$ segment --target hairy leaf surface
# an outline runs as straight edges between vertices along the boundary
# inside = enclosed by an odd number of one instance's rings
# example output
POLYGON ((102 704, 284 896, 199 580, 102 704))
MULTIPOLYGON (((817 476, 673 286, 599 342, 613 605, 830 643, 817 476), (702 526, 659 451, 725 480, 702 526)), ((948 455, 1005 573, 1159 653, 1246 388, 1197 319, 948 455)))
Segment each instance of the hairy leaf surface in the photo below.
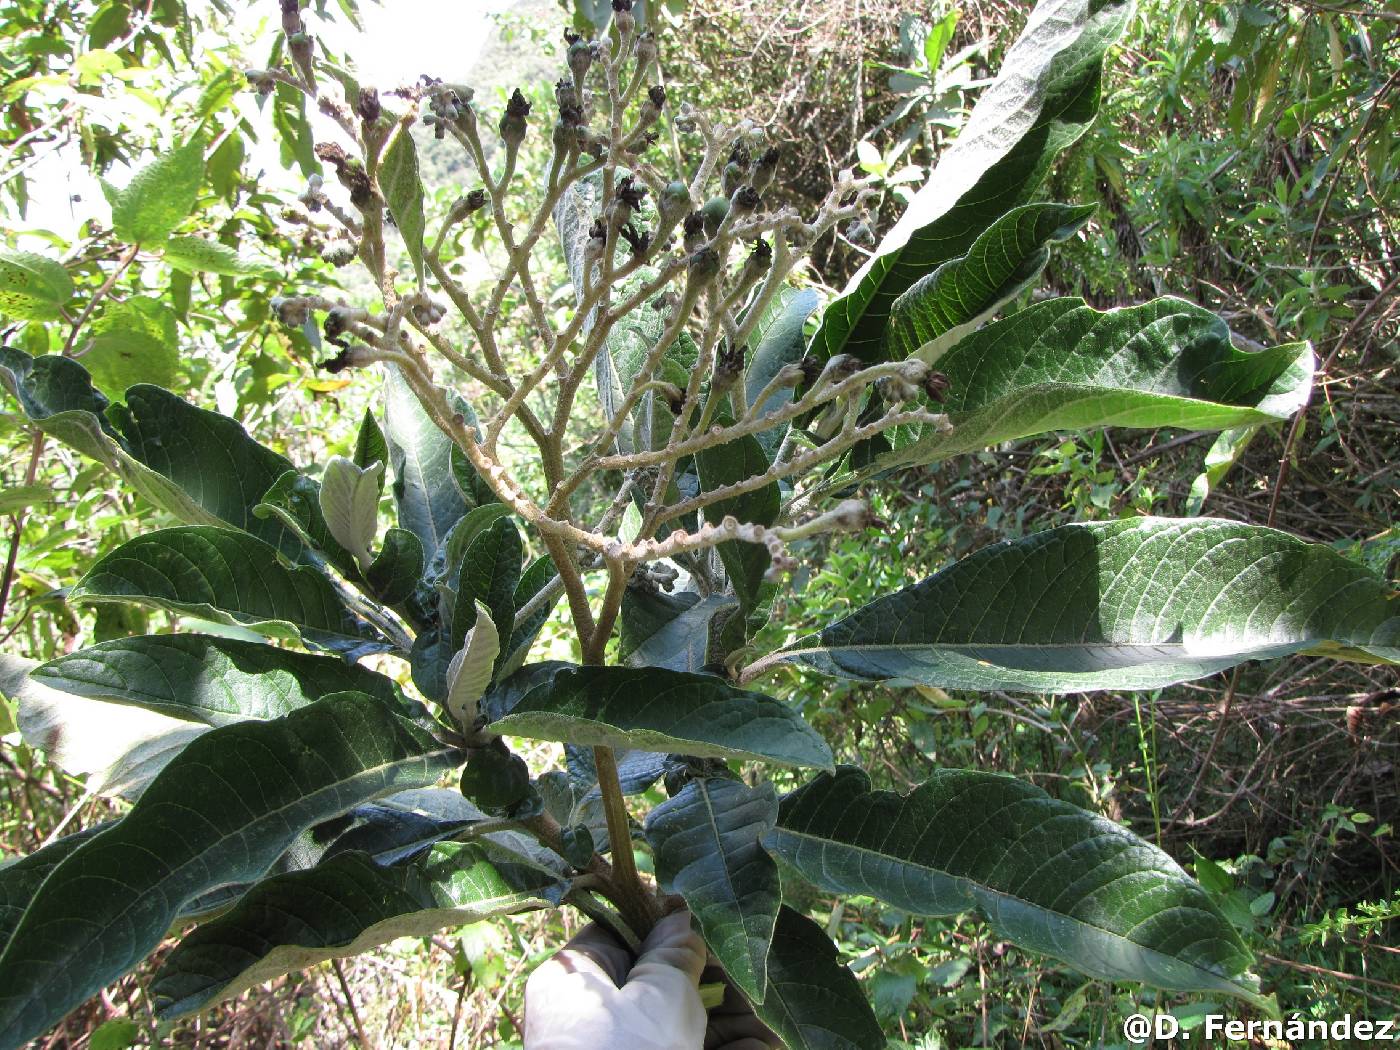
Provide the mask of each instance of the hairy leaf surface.
POLYGON ((1003 775, 971 770, 941 769, 907 796, 872 789, 864 771, 844 766, 834 774, 825 774, 783 799, 777 829, 764 840, 767 846, 826 892, 868 894, 916 915, 954 915, 976 909, 990 922, 997 934, 1033 951, 1047 954, 1100 979, 1137 981, 1168 990, 1223 993, 1259 1003, 1256 986, 1243 976, 1252 959, 1239 934, 1200 888, 1166 854, 1111 821, 1052 798, 1037 787, 1003 775))
POLYGON ((491 724, 492 731, 507 735, 709 757, 765 760, 787 766, 831 767, 831 752, 822 738, 787 705, 760 694, 737 690, 718 677, 653 668, 573 667, 565 665, 525 692, 508 713, 491 724))
POLYGON ((550 905, 562 888, 559 880, 540 870, 499 860, 489 845, 448 843, 433 846, 426 857, 402 866, 382 867, 364 853, 345 853, 308 870, 275 877, 255 885, 229 913, 203 925, 182 940, 157 973, 151 989, 158 1016, 178 1016, 289 972, 305 969, 329 959, 353 956, 400 937, 419 937, 496 916, 550 905))
POLYGON ((697 779, 651 811, 646 820, 646 835, 653 848, 658 881, 664 892, 681 894, 698 924, 703 937, 734 983, 753 1001, 762 1002, 767 988, 767 959, 782 896, 778 867, 759 842, 773 829, 779 806, 771 783, 756 789, 734 779, 697 779))
POLYGON ((131 967, 157 945, 185 903, 220 886, 258 879, 303 829, 372 798, 404 788, 429 784, 458 762, 458 754, 374 698, 362 694, 342 692, 274 721, 242 723, 213 730, 192 743, 160 774, 124 819, 76 848, 45 879, 0 955, 0 1046, 18 1046, 41 1032, 78 1004, 131 967))
POLYGON ((848 678, 916 682, 948 688, 1029 690, 1062 693, 1099 689, 1150 689, 1209 675, 1242 662, 1304 652, 1366 661, 1400 662, 1400 603, 1386 583, 1324 545, 1310 544, 1277 530, 1219 520, 1139 518, 1105 523, 1074 524, 986 548, 927 579, 869 604, 776 657, 848 678))

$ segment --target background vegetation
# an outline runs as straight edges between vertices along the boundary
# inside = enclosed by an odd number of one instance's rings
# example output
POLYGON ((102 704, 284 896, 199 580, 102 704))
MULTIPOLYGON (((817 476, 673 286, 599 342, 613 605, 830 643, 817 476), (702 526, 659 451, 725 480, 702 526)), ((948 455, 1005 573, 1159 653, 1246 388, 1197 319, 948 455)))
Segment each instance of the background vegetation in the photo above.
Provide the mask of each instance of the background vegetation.
MULTIPOLYGON (((774 632, 806 634, 818 611, 858 606, 987 543, 1077 519, 1215 511, 1318 538, 1396 578, 1400 473, 1396 102, 1400 4, 1144 3, 1111 63, 1099 126, 1078 144, 1046 195, 1099 203, 1096 219, 1053 260, 1048 284, 1106 307, 1173 291, 1209 305, 1260 343, 1311 338, 1323 363, 1321 395, 1292 429, 1211 439, 1182 433, 1072 435, 906 473, 877 512, 903 527, 831 543, 774 610, 774 632)), ((335 245, 319 230, 282 221, 285 191, 318 166, 292 118, 298 100, 280 90, 258 103, 239 72, 262 61, 244 3, 15 1, 0 30, 0 222, 6 247, 49 245, 81 287, 113 281, 105 312, 141 311, 143 301, 173 302, 132 333, 71 348, 114 391, 139 377, 244 419, 261 439, 308 463, 345 451, 369 390, 319 371, 316 330, 290 331, 270 320, 272 296, 335 281, 335 245), (125 163, 199 130, 213 143, 192 229, 217 229, 220 241, 268 264, 257 272, 191 276, 138 254, 114 259, 100 222, 60 224, 51 185, 56 173, 85 168, 121 183, 125 163)), ((1243 930, 1281 1004, 1322 1017, 1400 1015, 1400 843, 1400 683, 1393 672, 1295 659, 1153 694, 1042 698, 836 684, 791 669, 783 687, 828 739, 903 790, 932 761, 1019 773, 1056 795, 1129 823, 1189 867, 1243 930)), ((835 169, 857 165, 886 176, 886 203, 867 226, 886 225, 904 187, 917 187, 1023 18, 1025 4, 976 0, 962 4, 691 0, 666 5, 663 52, 673 89, 709 108, 746 113, 792 145, 788 194, 818 199, 835 169)), ((170 1029, 150 1023, 139 972, 71 1019, 42 1046, 517 1046, 523 975, 569 932, 530 915, 394 947, 272 984, 170 1029)), ((976 923, 915 920, 880 905, 849 903, 828 918, 886 1023, 913 1047, 1121 1045, 1120 1018, 1142 1005, 1198 1019, 1208 1003, 1146 999, 1056 970, 999 942, 976 923)), ((94 466, 33 434, 1 404, 0 651, 43 659, 91 642, 164 626, 63 603, 80 566, 151 525, 156 513, 94 466)), ((111 816, 115 807, 20 739, 1 706, 0 850, 6 857, 111 816)), ((541 46, 559 53, 566 12, 541 3, 498 19, 498 38, 466 79, 485 91, 550 91, 534 60, 541 46)), ((859 264, 868 238, 858 224, 819 248, 810 281, 837 289, 859 264)), ((76 318, 0 331, 29 353, 59 352, 77 329, 76 318)), ((425 143, 425 181, 451 200, 452 160, 425 143)), ((344 24, 355 10, 344 1, 318 13, 344 24)), ((456 262, 466 273, 491 263, 469 252, 456 262)), ((89 198, 71 204, 78 219, 95 212, 89 198)))

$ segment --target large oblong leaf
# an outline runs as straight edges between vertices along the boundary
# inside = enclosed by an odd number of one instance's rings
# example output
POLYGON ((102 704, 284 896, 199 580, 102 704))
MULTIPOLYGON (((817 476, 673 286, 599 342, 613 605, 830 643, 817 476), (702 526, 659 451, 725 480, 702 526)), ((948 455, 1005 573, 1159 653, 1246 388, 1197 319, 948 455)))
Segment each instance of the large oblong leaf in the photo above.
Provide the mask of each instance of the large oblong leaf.
POLYGON ((768 986, 763 1002, 755 1006, 756 1015, 783 1039, 788 1050, 884 1050, 888 1043, 856 977, 838 958, 836 947, 821 926, 785 905, 779 913, 768 960, 768 986))
POLYGON ((356 691, 375 696, 389 706, 404 704, 392 679, 340 659, 312 655, 253 642, 196 634, 142 636, 112 640, 54 659, 34 669, 29 676, 37 683, 80 696, 135 706, 214 727, 251 719, 265 720, 287 714, 333 692, 356 691))
POLYGON ((1070 238, 1091 216, 1095 207, 1044 203, 1023 206, 1005 214, 976 239, 966 255, 945 263, 918 281, 894 301, 886 335, 891 359, 917 356, 930 363, 1003 304, 1023 292, 1042 271, 1049 257, 1049 244, 1070 238))
POLYGON ((112 225, 115 236, 126 243, 153 246, 162 241, 192 212, 204 173, 203 142, 197 135, 184 144, 161 154, 136 172, 124 188, 117 190, 103 184, 112 209, 112 225))
POLYGON ((383 154, 378 171, 378 180, 390 212, 400 232, 420 282, 424 277, 423 244, 425 224, 423 199, 424 191, 420 176, 416 148, 408 127, 402 125, 383 154))
POLYGON ((976 909, 1004 937, 1025 948, 1049 955, 1100 979, 1137 981, 1167 990, 1224 993, 1260 1004, 1255 983, 1244 974, 1253 959, 1239 935, 1206 894, 1168 855, 1113 822, 1052 798, 1037 787, 1004 775, 972 770, 941 769, 907 796, 872 789, 864 771, 844 766, 834 774, 825 774, 782 800, 778 825, 764 843, 819 887, 830 892, 868 894, 916 915, 954 915, 976 909))
POLYGON ((407 383, 395 368, 390 368, 385 383, 385 416, 383 433, 387 443, 394 478, 392 489, 396 504, 399 526, 417 535, 423 546, 424 558, 430 563, 452 527, 469 509, 452 475, 452 442, 424 411, 407 383))
POLYGON ((657 877, 663 892, 681 894, 700 927, 701 935, 736 985, 753 1001, 761 1003, 766 995, 768 954, 781 901, 781 887, 777 864, 759 843, 773 828, 779 808, 772 784, 764 783, 756 790, 737 780, 704 778, 691 781, 680 792, 651 811, 644 829, 653 848, 657 877))
POLYGON ((871 362, 883 356, 885 323, 895 298, 936 267, 967 252, 978 236, 1003 214, 1031 198, 1056 155, 1085 132, 1097 112, 1103 55, 1120 35, 1133 5, 1125 0, 1042 0, 1035 8, 1022 34, 1008 51, 996 81, 983 93, 962 132, 872 257, 849 281, 843 295, 828 307, 810 349, 823 357, 844 351, 871 362))
POLYGON ((434 846, 426 857, 403 866, 381 867, 363 852, 344 853, 306 871, 291 873, 259 882, 229 912, 189 933, 165 960, 150 987, 158 1017, 175 1017, 289 972, 308 968, 324 960, 353 956, 400 937, 429 935, 443 928, 461 926, 492 917, 550 905, 563 889, 557 877, 538 869, 498 859, 489 845, 445 843, 434 846))
POLYGON ((654 668, 574 667, 565 666, 541 675, 542 680, 523 693, 505 715, 492 722, 488 728, 497 734, 706 757, 763 760, 786 766, 832 767, 831 751, 821 737, 789 706, 760 694, 735 689, 719 677, 654 668))
POLYGON ((259 879, 303 830, 368 800, 404 788, 429 785, 458 762, 458 753, 374 698, 356 692, 331 695, 282 719, 225 726, 197 739, 166 767, 122 821, 83 843, 57 865, 37 891, 0 955, 0 1046, 16 1047, 37 1035, 100 988, 131 968, 158 944, 185 903, 222 886, 259 879))
POLYGON ((801 663, 841 677, 925 683, 948 688, 1029 690, 1062 693, 1099 689, 1151 689, 1208 675, 1244 662, 1302 652, 1372 662, 1400 662, 1400 602, 1386 583, 1329 548, 1268 528, 1213 519, 1140 518, 1104 523, 1073 524, 986 548, 923 581, 875 601, 772 659, 801 663))
POLYGON ((125 601, 218 622, 248 626, 283 637, 332 638, 363 640, 328 578, 311 568, 284 566, 273 547, 243 532, 210 526, 182 526, 135 537, 96 562, 69 594, 72 601, 125 601))
POLYGON ((1052 299, 995 322, 963 339, 939 358, 937 368, 947 376, 949 387, 944 406, 951 428, 930 429, 917 440, 876 458, 875 469, 930 462, 1012 440, 1058 430, 1106 426, 1213 430, 1284 420, 1307 405, 1315 363, 1309 343, 1284 344, 1256 352, 1241 351, 1232 345, 1227 324, 1211 311, 1179 299, 1165 297, 1137 306, 1099 312, 1075 298, 1052 299))

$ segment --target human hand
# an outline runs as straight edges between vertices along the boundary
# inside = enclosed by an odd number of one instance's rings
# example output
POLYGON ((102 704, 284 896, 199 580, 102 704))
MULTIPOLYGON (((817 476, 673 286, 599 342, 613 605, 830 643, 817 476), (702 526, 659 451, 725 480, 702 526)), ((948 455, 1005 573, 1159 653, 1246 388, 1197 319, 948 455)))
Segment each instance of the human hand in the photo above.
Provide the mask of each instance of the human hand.
POLYGON ((663 918, 647 937, 635 962, 628 950, 600 926, 589 925, 535 971, 526 984, 525 1050, 747 1050, 765 1050, 778 1045, 735 990, 727 987, 725 1001, 709 1016, 700 1000, 699 985, 708 957, 702 938, 691 930, 689 913, 682 911, 663 918))

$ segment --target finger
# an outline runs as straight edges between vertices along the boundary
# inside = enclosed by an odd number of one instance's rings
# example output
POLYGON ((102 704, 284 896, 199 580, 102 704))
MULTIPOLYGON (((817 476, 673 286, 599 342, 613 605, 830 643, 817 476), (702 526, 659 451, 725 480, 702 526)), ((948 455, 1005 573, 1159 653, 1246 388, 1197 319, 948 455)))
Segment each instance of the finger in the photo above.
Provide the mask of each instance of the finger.
POLYGON ((691 929, 689 912, 680 911, 667 916, 658 922, 642 944, 640 955, 633 969, 633 975, 644 974, 660 967, 670 968, 682 972, 691 986, 698 987, 700 976, 705 966, 707 952, 703 940, 691 929))
POLYGON ((565 944, 564 948, 555 956, 570 970, 595 967, 616 986, 621 987, 634 961, 631 954, 609 931, 591 922, 565 944))
POLYGON ((768 1028, 751 1013, 746 1016, 717 1016, 711 1012, 706 1033, 705 1050, 716 1050, 736 1044, 742 1045, 751 1042, 754 1046, 769 1047, 780 1046, 780 1041, 768 1028))
POLYGON ((748 1038, 734 1042, 715 1044, 706 1043, 706 1050, 772 1050, 780 1045, 780 1043, 748 1038))

